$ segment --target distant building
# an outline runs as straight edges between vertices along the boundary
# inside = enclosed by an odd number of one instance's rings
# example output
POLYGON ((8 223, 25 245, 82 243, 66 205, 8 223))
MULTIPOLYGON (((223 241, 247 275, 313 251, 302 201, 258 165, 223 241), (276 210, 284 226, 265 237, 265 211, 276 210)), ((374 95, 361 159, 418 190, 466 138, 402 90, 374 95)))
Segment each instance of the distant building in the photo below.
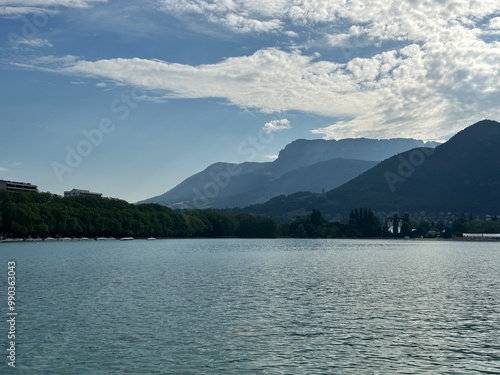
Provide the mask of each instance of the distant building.
POLYGON ((463 233, 463 237, 470 238, 484 238, 489 239, 487 238, 494 239, 500 239, 500 234, 496 233, 463 233))
POLYGON ((64 193, 64 197, 68 197, 87 196, 98 197, 102 197, 103 194, 101 193, 91 192, 88 190, 77 189, 73 189, 70 191, 65 191, 64 193))
POLYGON ((19 182, 0 180, 0 190, 16 191, 37 192, 38 192, 38 186, 30 183, 19 182))
POLYGON ((388 231, 390 233, 394 233, 398 234, 401 232, 402 224, 402 219, 398 220, 398 224, 397 222, 395 226, 395 224, 392 219, 389 219, 387 223, 388 231))

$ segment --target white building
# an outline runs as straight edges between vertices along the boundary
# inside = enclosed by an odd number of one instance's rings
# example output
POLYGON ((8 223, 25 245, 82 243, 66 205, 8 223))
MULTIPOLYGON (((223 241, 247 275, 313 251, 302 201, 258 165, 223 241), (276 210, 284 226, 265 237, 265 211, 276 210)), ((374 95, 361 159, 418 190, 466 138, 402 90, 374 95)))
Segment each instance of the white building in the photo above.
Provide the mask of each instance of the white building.
POLYGON ((65 191, 64 193, 64 197, 70 197, 87 196, 98 197, 102 197, 103 194, 101 193, 91 192, 88 190, 77 189, 73 189, 70 191, 65 191))
POLYGON ((38 186, 36 185, 32 185, 31 183, 17 182, 12 181, 0 180, 0 190, 17 191, 38 192, 38 186))
POLYGON ((499 239, 500 239, 500 234, 496 233, 463 233, 463 237, 470 238, 489 238, 494 239, 492 238, 499 239))
POLYGON ((397 222, 395 226, 393 220, 394 219, 389 219, 387 225, 389 234, 390 233, 394 233, 398 234, 401 233, 402 223, 402 219, 398 220, 398 224, 397 222))

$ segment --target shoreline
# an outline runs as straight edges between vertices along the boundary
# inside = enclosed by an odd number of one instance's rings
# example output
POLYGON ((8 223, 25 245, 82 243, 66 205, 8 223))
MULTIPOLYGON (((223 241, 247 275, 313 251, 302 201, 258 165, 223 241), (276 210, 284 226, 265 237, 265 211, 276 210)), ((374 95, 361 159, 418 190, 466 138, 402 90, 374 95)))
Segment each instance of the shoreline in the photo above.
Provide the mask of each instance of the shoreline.
POLYGON ((35 243, 58 242, 90 242, 94 241, 98 242, 103 241, 120 241, 124 242, 135 241, 152 241, 161 240, 184 239, 188 240, 193 239, 209 240, 218 239, 246 239, 250 240, 265 239, 269 240, 282 239, 307 240, 316 240, 320 239, 325 240, 382 240, 386 241, 390 240, 409 241, 448 241, 471 242, 496 242, 500 241, 500 238, 496 237, 466 237, 444 238, 358 238, 354 237, 344 238, 304 238, 286 237, 264 238, 230 237, 178 237, 152 238, 143 237, 135 238, 127 237, 123 238, 109 237, 102 237, 64 238, 55 238, 49 237, 44 239, 40 238, 7 238, 0 240, 0 243, 35 243))

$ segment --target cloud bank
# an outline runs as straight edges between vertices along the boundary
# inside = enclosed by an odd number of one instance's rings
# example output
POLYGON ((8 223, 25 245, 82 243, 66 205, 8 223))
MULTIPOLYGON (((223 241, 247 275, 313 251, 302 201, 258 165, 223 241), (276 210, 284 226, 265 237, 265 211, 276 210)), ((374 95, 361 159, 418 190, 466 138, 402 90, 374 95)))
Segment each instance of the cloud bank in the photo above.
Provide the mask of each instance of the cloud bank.
MULTIPOLYGON (((90 61, 83 58, 34 60, 30 66, 71 75, 94 77, 141 88, 166 98, 221 98, 236 106, 255 109, 267 113, 282 113, 288 111, 307 112, 332 118, 332 124, 312 131, 326 138, 365 137, 414 137, 424 139, 439 139, 483 118, 500 119, 500 77, 499 72, 500 50, 500 4, 493 0, 477 1, 456 0, 440 1, 391 1, 283 0, 277 1, 251 0, 223 0, 217 2, 201 0, 161 0, 158 4, 161 11, 177 17, 196 17, 210 25, 217 25, 237 35, 279 34, 285 37, 293 36, 287 44, 259 49, 247 55, 226 58, 216 63, 195 65, 173 63, 166 61, 137 58, 119 58, 90 61), (319 46, 316 51, 310 46, 319 46)), ((90 1, 54 1, 42 2, 88 6, 90 1)), ((33 7, 34 1, 19 1, 2 2, 33 7)))

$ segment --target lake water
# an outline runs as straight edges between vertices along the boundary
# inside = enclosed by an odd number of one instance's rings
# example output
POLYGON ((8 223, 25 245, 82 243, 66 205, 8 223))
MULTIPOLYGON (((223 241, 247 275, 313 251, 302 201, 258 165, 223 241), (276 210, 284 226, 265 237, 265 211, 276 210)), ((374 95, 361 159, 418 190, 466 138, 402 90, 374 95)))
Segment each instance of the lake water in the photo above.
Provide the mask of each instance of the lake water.
POLYGON ((412 374, 500 374, 500 243, 420 241, 293 240, 227 240, 204 240, 112 241, 0 244, 1 283, 0 310, 4 322, 0 328, 0 347, 7 352, 7 260, 15 260, 17 276, 17 369, 12 371, 5 363, 0 363, 0 373, 41 374, 412 374))

